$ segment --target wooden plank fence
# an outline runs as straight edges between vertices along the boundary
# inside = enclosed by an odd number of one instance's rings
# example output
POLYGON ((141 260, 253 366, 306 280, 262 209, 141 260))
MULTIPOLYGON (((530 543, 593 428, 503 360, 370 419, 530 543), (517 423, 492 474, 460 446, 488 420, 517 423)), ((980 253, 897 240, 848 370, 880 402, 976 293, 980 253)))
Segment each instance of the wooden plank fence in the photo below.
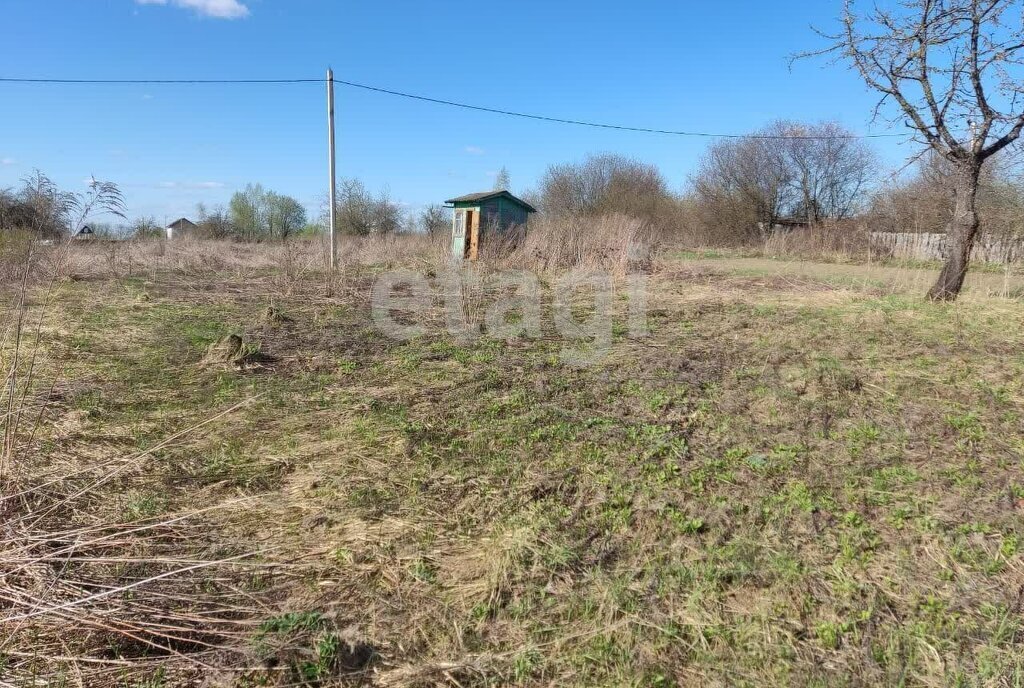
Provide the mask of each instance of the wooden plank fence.
MULTIPOLYGON (((948 256, 947 235, 942 233, 871 232, 871 245, 873 254, 899 258, 926 260, 943 260, 948 256)), ((1011 263, 1024 261, 1024 239, 1006 239, 981 235, 976 240, 972 252, 972 260, 993 263, 1011 263)))

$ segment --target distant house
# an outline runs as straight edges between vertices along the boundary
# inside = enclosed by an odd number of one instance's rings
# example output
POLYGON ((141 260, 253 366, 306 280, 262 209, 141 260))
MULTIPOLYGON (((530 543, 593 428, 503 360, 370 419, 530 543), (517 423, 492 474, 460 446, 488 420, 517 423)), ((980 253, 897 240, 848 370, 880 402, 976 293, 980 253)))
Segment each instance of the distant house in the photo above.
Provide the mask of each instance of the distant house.
POLYGON ((497 190, 470 194, 445 201, 454 211, 452 248, 454 257, 475 260, 478 255, 480 242, 490 235, 499 236, 508 233, 511 229, 516 227, 525 229, 530 214, 537 212, 532 205, 516 197, 506 190, 497 190))
POLYGON ((198 228, 196 224, 186 218, 181 218, 169 224, 166 228, 166 236, 168 240, 180 239, 188 237, 194 234, 198 228))
POLYGON ((75 234, 74 239, 77 240, 91 240, 95 238, 95 234, 93 229, 89 226, 85 225, 75 234))

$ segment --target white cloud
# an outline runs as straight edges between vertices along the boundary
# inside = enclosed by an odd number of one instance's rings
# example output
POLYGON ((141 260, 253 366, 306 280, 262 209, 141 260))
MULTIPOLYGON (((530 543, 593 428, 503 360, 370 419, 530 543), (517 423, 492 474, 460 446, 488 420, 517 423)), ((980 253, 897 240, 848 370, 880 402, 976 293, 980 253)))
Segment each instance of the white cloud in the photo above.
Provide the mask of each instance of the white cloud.
POLYGON ((190 9, 203 16, 226 19, 237 19, 247 17, 250 13, 248 7, 238 0, 135 0, 137 4, 148 5, 165 5, 169 4, 180 7, 190 9))
POLYGON ((13 165, 17 163, 17 160, 11 157, 7 157, 0 159, 0 165, 7 166, 13 165))
POLYGON ((464 150, 467 153, 474 155, 482 155, 486 152, 483 148, 476 146, 466 146, 464 150))

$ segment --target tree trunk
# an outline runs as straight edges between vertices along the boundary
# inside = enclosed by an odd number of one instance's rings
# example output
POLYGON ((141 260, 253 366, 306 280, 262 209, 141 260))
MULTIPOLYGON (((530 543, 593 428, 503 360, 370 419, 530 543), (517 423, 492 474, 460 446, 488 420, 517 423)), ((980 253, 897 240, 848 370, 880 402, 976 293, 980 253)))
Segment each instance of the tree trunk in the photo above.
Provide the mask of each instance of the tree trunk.
POLYGON ((960 293, 969 265, 970 255, 979 226, 979 221, 976 209, 976 199, 979 185, 980 163, 972 161, 957 162, 954 214, 949 223, 947 233, 947 247, 949 255, 937 281, 928 294, 929 299, 937 301, 954 301, 960 293))

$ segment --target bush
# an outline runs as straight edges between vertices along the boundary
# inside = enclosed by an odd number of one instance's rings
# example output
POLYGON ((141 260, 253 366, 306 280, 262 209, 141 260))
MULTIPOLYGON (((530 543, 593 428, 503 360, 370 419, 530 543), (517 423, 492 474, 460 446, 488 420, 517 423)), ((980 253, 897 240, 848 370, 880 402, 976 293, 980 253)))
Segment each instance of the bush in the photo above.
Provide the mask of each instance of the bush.
POLYGON ((667 233, 678 230, 680 206, 678 198, 668 191, 667 184, 658 167, 622 156, 605 154, 589 157, 581 163, 556 165, 549 168, 541 181, 539 190, 532 194, 544 215, 553 218, 573 220, 590 218, 589 222, 600 223, 602 217, 617 215, 635 218, 652 230, 667 233))
POLYGON ((24 271, 28 269, 30 256, 36 236, 31 232, 26 230, 0 230, 0 285, 22 279, 24 275, 24 271))
POLYGON ((870 234, 871 228, 866 220, 828 220, 820 223, 812 227, 785 232, 774 232, 763 244, 765 254, 772 256, 789 256, 807 259, 828 260, 846 259, 857 257, 867 259, 872 255, 870 234))
POLYGON ((692 197, 696 219, 710 243, 721 245, 752 245, 766 240, 782 218, 793 218, 816 224, 828 220, 843 220, 857 215, 869 201, 868 186, 877 167, 873 150, 838 124, 829 122, 810 125, 795 122, 779 121, 747 137, 716 142, 705 153, 698 171, 691 179, 692 197))
POLYGON ((582 269, 599 270, 620 276, 648 269, 651 263, 658 234, 651 222, 621 214, 615 213, 594 217, 542 217, 531 223, 530 229, 523 240, 513 246, 484 244, 483 259, 492 260, 504 267, 542 272, 582 269))

